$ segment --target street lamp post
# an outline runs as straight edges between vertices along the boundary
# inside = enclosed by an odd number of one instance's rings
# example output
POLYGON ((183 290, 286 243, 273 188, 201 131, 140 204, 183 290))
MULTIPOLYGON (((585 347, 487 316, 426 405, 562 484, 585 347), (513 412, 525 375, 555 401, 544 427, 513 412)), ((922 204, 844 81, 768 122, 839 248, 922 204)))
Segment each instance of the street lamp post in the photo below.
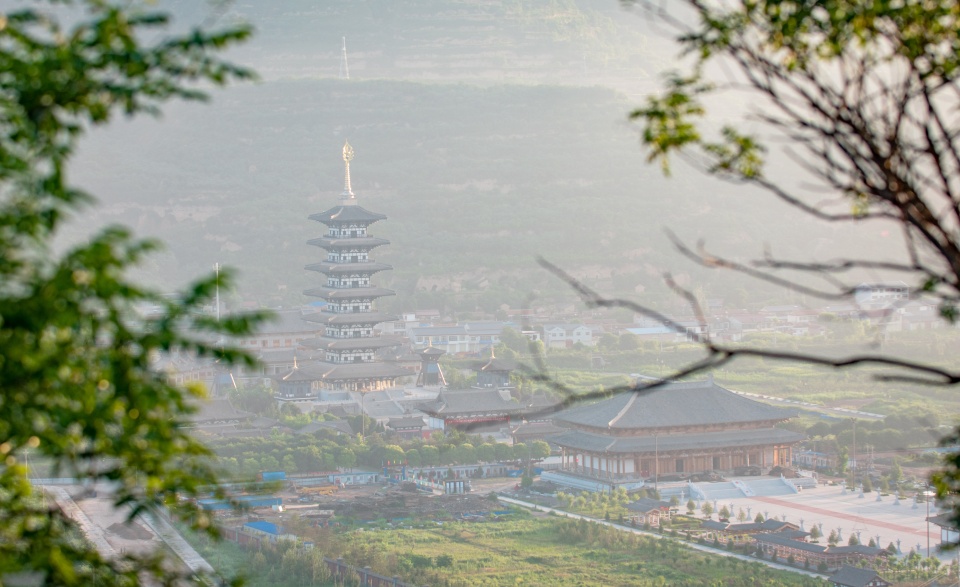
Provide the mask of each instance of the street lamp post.
POLYGON ((927 552, 927 558, 930 558, 930 530, 929 511, 929 507, 930 499, 936 494, 930 490, 928 485, 927 488, 923 493, 925 498, 926 512, 926 530, 927 552))
POLYGON ((362 425, 361 434, 361 439, 365 444, 365 422, 366 418, 365 411, 365 400, 367 393, 361 391, 361 415, 361 427, 362 425))
POLYGON ((658 436, 659 435, 655 434, 655 473, 654 477, 655 481, 655 492, 659 495, 658 486, 659 460, 658 440, 658 436))

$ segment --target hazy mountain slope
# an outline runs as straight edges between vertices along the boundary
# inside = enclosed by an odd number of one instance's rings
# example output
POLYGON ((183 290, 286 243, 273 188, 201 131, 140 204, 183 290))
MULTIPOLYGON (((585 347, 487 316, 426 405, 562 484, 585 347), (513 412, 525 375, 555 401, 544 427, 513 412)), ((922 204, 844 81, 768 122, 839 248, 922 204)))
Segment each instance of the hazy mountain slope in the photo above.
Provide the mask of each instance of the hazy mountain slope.
POLYGON ((800 223, 795 235, 782 234, 775 222, 784 209, 756 205, 763 200, 681 169, 668 180, 657 168, 644 165, 634 131, 624 121, 629 102, 611 91, 598 88, 438 85, 375 81, 299 80, 233 89, 218 96, 213 106, 179 106, 161 120, 122 125, 95 136, 76 167, 76 176, 104 199, 99 221, 121 221, 166 240, 171 254, 151 270, 162 281, 178 282, 220 261, 243 269, 245 290, 259 294, 274 292, 280 283, 297 292, 310 282, 302 267, 321 253, 303 243, 323 228, 305 217, 333 205, 343 185, 340 149, 346 138, 354 145, 353 185, 364 206, 390 215, 375 231, 394 242, 377 255, 398 268, 388 279, 408 293, 419 280, 441 289, 460 286, 448 278, 463 273, 454 280, 480 287, 485 276, 518 293, 554 286, 531 274, 536 255, 544 255, 586 277, 607 279, 615 271, 619 289, 658 282, 657 271, 672 267, 689 268, 669 252, 661 228, 668 225, 684 236, 754 254, 768 241, 781 243, 785 252, 811 251, 830 232, 800 223))
POLYGON ((469 308, 473 295, 481 307, 522 303, 532 291, 543 297, 570 297, 568 290, 536 269, 535 257, 542 254, 606 291, 642 291, 667 298, 659 276, 664 271, 687 274, 709 294, 743 301, 781 295, 728 274, 696 271, 675 255, 662 234, 665 226, 692 242, 701 237, 722 252, 743 258, 759 255, 765 242, 786 256, 830 258, 851 246, 869 254, 848 229, 797 219, 784 231, 784 214, 796 214, 762 196, 711 180, 679 166, 671 178, 644 164, 635 129, 626 122, 627 112, 643 99, 606 88, 632 91, 651 84, 649 72, 660 68, 674 48, 651 41, 639 31, 636 15, 623 13, 615 0, 447 2, 436 0, 318 2, 298 0, 223 3, 228 11, 211 15, 208 3, 161 1, 160 8, 175 10, 177 23, 251 21, 258 35, 234 57, 261 70, 264 82, 216 93, 212 105, 176 105, 160 120, 118 124, 94 135, 71 172, 106 204, 73 229, 73 236, 103 222, 123 222, 167 242, 170 251, 144 270, 155 282, 175 284, 208 269, 216 260, 242 269, 243 294, 294 302, 316 276, 301 269, 322 253, 303 244, 324 228, 305 217, 334 204, 343 182, 340 150, 346 138, 355 146, 354 187, 363 204, 391 217, 374 229, 394 242, 376 255, 397 267, 380 281, 399 290, 397 304, 449 304, 449 292, 461 292, 454 302, 469 308), (349 37, 351 80, 337 80, 341 35, 349 37))

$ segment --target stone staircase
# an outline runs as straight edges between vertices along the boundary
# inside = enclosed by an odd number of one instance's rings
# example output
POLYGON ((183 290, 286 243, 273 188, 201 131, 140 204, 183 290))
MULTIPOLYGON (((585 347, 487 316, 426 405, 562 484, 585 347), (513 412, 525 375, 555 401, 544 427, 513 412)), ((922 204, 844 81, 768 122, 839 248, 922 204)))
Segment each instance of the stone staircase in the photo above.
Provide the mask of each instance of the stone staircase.
POLYGON ((707 500, 724 500, 742 498, 745 496, 744 492, 736 482, 718 482, 716 483, 699 483, 698 486, 703 492, 707 500))
POLYGON ((786 479, 779 478, 771 478, 752 480, 745 484, 753 491, 755 496, 770 497, 795 494, 797 492, 794 486, 786 482, 786 479))

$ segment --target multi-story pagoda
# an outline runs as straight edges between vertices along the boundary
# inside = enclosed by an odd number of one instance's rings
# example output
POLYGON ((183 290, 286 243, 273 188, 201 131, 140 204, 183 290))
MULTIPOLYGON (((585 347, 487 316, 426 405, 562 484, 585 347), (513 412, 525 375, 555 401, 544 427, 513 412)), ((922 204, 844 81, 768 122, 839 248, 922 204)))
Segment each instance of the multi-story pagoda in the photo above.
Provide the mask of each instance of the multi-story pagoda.
POLYGON ((375 286, 371 278, 379 272, 391 269, 390 265, 375 262, 370 256, 371 250, 390 242, 370 235, 368 227, 387 216, 366 210, 358 204, 351 187, 350 164, 355 152, 347 142, 343 149, 345 168, 345 185, 337 206, 308 217, 327 226, 326 234, 307 242, 326 251, 326 260, 305 266, 307 270, 318 272, 326 276, 324 285, 306 290, 305 295, 319 298, 327 302, 321 312, 304 316, 304 320, 324 325, 323 336, 302 342, 301 346, 320 351, 319 362, 300 367, 312 377, 318 389, 367 392, 392 387, 398 377, 411 374, 404 369, 378 361, 377 353, 381 349, 400 345, 399 338, 375 335, 375 324, 397 318, 375 309, 376 299, 395 294, 392 290, 375 286))

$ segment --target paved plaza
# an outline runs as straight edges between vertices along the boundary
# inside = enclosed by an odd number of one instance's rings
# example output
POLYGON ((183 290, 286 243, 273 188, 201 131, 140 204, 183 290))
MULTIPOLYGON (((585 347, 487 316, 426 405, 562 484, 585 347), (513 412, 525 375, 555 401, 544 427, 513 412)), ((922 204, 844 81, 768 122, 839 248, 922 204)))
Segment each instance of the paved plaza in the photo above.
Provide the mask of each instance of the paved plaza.
MULTIPOLYGON (((732 512, 734 519, 741 508, 748 514, 751 520, 759 513, 802 526, 808 532, 813 524, 821 525, 824 537, 820 542, 824 544, 832 529, 841 533, 841 544, 846 544, 851 533, 857 533, 861 542, 867 545, 872 537, 882 547, 900 542, 900 550, 905 554, 914 549, 926 557, 928 532, 927 505, 923 503, 915 504, 912 498, 901 500, 897 506, 892 495, 883 496, 878 502, 876 492, 866 494, 861 498, 859 492, 843 491, 842 486, 821 486, 794 494, 771 496, 742 497, 715 500, 719 509, 726 505, 732 512)), ((958 556, 956 552, 939 553, 937 548, 940 542, 940 527, 929 523, 929 536, 930 554, 947 563, 958 556)), ((935 515, 941 512, 931 502, 929 516, 935 515)), ((709 484, 702 484, 703 488, 709 490, 709 484)))

